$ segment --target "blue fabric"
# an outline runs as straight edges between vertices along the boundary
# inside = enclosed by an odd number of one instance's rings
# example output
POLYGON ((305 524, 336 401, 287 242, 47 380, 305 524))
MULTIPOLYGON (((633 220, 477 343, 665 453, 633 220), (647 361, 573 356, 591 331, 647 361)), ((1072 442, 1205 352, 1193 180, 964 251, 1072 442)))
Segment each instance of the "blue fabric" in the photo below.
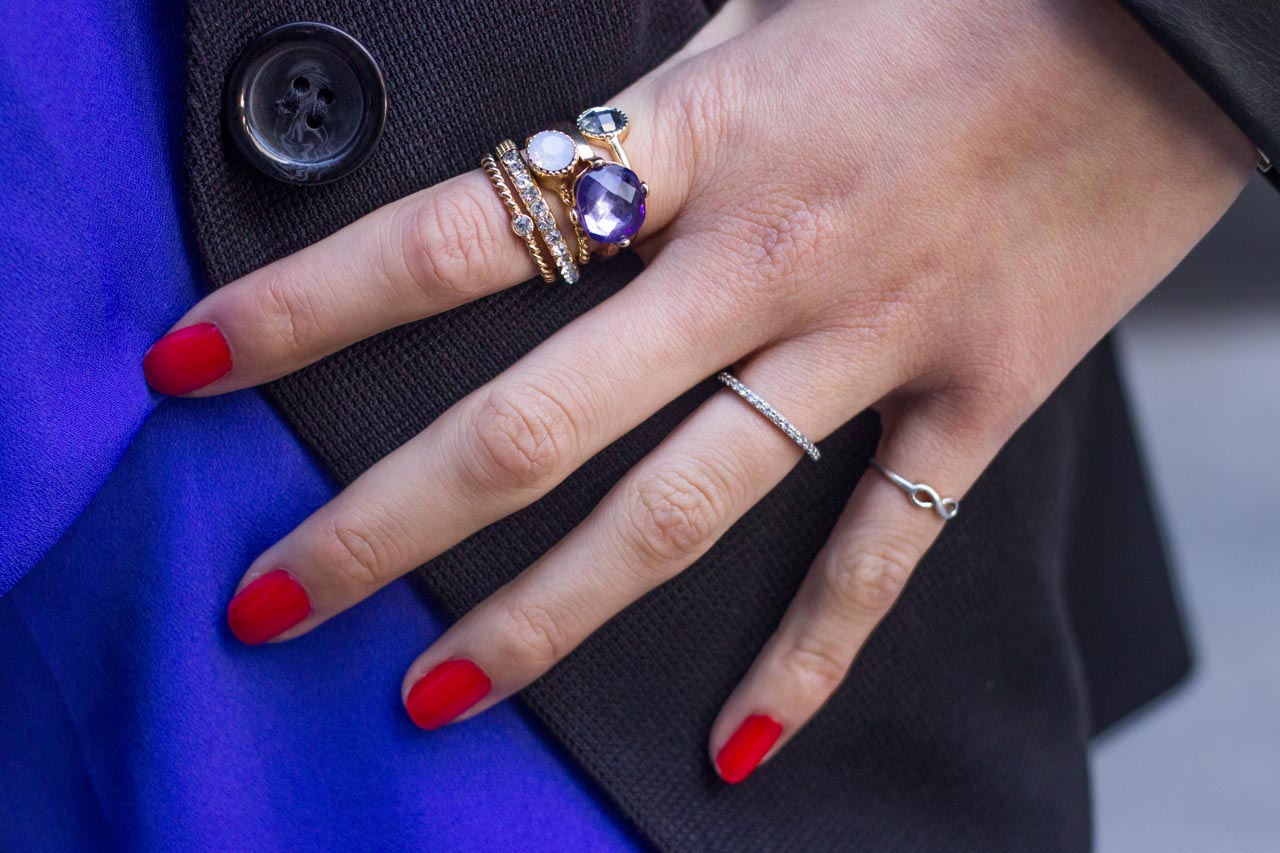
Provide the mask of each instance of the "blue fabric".
POLYGON ((335 487, 256 391, 203 401, 162 400, 147 392, 138 367, 145 348, 198 296, 199 288, 183 238, 176 160, 179 143, 181 8, 153 0, 97 0, 65 5, 11 0, 0 36, 0 204, 6 220, 0 232, 0 519, 0 615, 0 850, 559 849, 617 849, 635 846, 627 828, 512 702, 460 725, 427 734, 412 727, 398 701, 403 669, 445 625, 409 583, 401 581, 299 641, 248 649, 230 637, 222 613, 238 578, 253 557, 332 495, 335 487))
POLYGON ((50 3, 45 0, 6 0, 0 39, 0 207, 0 437, 0 594, 4 594, 60 535, 94 495, 154 404, 138 370, 138 356, 191 302, 196 292, 179 226, 177 163, 180 140, 182 5, 169 2, 50 3))

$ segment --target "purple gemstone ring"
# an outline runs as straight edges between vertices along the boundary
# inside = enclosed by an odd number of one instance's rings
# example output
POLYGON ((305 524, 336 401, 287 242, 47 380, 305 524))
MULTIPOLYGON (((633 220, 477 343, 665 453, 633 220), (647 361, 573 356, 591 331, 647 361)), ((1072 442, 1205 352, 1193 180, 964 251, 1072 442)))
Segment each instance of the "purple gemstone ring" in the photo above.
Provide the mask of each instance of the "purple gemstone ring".
POLYGON ((590 167, 577 175, 573 192, 574 202, 573 215, 587 235, 598 243, 627 247, 644 222, 648 187, 634 172, 621 143, 629 128, 629 118, 619 109, 608 107, 593 107, 580 114, 576 121, 579 132, 586 138, 608 144, 619 163, 609 163, 598 157, 590 161, 590 167))
POLYGON ((598 161, 578 176, 574 186, 574 211, 581 226, 588 236, 597 242, 627 247, 645 220, 647 187, 630 168, 617 164, 598 161))

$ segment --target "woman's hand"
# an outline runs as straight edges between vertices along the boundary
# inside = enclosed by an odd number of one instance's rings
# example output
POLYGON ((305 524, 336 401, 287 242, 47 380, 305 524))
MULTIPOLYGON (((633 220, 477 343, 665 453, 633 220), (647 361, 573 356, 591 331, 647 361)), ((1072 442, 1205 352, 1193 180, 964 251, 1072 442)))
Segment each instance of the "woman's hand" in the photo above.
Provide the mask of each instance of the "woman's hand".
MULTIPOLYGON (((637 249, 649 264, 634 282, 554 335, 372 468, 252 564, 228 610, 232 629, 249 643, 304 634, 485 526, 537 500, 587 459, 694 385, 727 365, 809 436, 818 440, 870 406, 884 421, 877 457, 889 467, 959 498, 1015 430, 1106 331, 1174 266, 1235 198, 1255 157, 1247 141, 1111 0, 969 0, 945 3, 793 1, 773 10, 734 0, 687 49, 614 99, 633 118, 627 153, 653 192, 637 249)), ((532 682, 621 609, 691 564, 802 458, 800 448, 727 389, 715 395, 621 480, 587 519, 544 556, 456 623, 410 667, 403 688, 409 714, 426 729, 479 713, 532 682)), ((148 379, 161 391, 217 394, 269 381, 380 330, 442 311, 528 279, 535 269, 484 174, 473 171, 395 203, 206 297, 147 356, 148 379)), ((737 782, 798 731, 829 697, 943 525, 876 472, 866 474, 784 618, 710 731, 710 751, 723 778, 737 782)))

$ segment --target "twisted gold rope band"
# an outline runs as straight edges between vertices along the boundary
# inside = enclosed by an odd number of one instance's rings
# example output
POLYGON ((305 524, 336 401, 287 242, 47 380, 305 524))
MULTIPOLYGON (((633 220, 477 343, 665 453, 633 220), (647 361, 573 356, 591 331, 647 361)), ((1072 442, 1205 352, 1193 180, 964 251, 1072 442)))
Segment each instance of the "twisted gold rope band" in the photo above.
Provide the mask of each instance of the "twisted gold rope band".
POLYGON ((485 154, 481 160, 481 165, 510 215, 513 233, 522 238, 544 281, 550 284, 556 280, 556 273, 546 260, 536 238, 533 219, 519 205, 509 187, 501 169, 493 155, 485 154))

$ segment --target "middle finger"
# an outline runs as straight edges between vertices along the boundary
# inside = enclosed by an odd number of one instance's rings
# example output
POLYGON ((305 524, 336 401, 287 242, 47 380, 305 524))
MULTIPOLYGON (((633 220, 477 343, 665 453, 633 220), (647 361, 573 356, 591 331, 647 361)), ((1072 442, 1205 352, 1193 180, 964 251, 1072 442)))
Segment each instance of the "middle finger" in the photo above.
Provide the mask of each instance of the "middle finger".
POLYGON ((768 312, 747 313, 707 266, 688 263, 690 250, 673 244, 633 283, 547 340, 494 380, 458 402, 419 435, 384 458, 252 564, 227 610, 235 636, 249 643, 291 638, 307 631, 482 528, 537 500, 600 450, 705 377, 776 335, 782 319, 768 312))

